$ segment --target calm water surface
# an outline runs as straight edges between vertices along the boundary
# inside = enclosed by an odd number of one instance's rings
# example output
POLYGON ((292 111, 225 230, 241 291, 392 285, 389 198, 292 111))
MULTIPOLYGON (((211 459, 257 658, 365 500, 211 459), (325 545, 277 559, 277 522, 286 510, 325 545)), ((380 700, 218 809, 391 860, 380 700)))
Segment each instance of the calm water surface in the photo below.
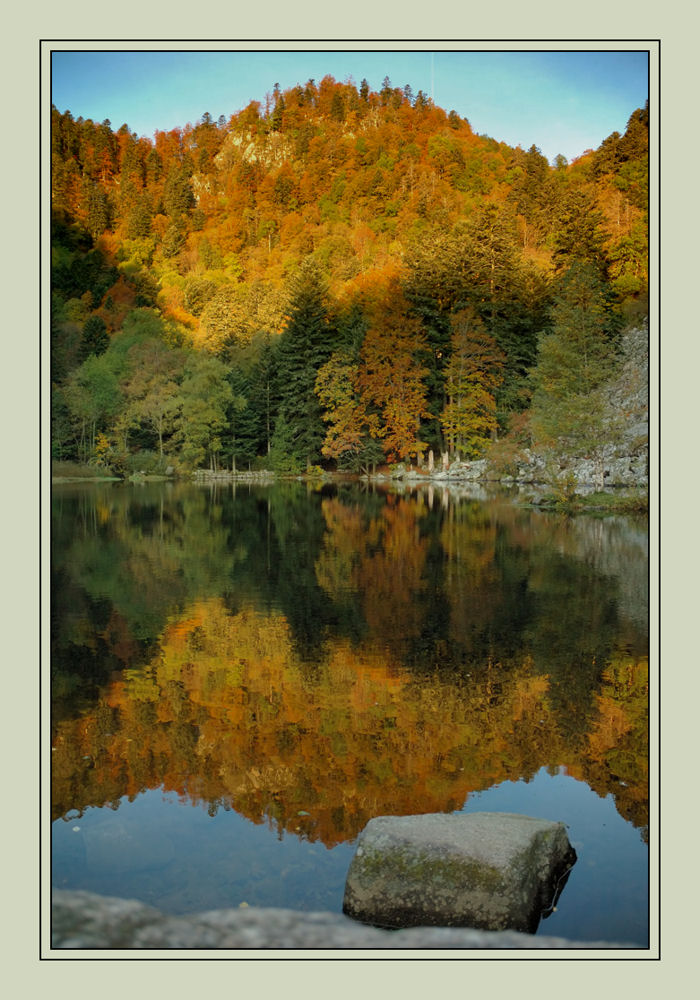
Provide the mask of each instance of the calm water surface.
POLYGON ((519 508, 509 500, 426 490, 401 495, 345 486, 311 490, 296 482, 260 489, 159 484, 56 485, 52 493, 52 885, 140 899, 167 912, 182 913, 245 904, 340 912, 347 869, 360 831, 372 816, 484 810, 514 812, 563 821, 579 857, 554 913, 540 924, 538 933, 648 945, 648 562, 646 522, 624 517, 568 517, 519 508))

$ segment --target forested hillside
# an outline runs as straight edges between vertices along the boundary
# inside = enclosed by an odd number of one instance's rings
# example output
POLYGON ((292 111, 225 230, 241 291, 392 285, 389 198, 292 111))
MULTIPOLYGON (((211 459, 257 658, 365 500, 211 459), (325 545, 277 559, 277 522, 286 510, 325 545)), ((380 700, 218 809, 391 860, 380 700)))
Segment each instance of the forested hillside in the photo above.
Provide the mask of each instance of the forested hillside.
POLYGON ((570 165, 560 156, 552 166, 534 145, 527 152, 473 132, 467 120, 385 80, 379 93, 326 77, 255 101, 231 116, 139 138, 128 129, 52 111, 52 457, 106 466, 118 473, 231 466, 297 471, 312 465, 358 470, 380 462, 415 461, 429 448, 473 459, 503 436, 584 447, 577 431, 590 413, 590 400, 617 376, 624 328, 642 320, 647 308, 648 109, 634 110, 623 136, 615 133, 570 165))

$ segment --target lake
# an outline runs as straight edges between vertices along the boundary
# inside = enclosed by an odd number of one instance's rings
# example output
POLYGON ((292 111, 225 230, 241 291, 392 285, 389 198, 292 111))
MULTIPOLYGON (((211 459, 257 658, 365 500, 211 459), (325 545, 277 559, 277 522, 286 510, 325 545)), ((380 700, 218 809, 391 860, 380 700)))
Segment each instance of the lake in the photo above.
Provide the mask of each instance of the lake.
POLYGON ((396 492, 353 483, 315 486, 294 482, 262 487, 152 483, 55 484, 52 491, 52 885, 138 899, 173 914, 247 905, 341 912, 345 878, 359 833, 372 816, 504 810, 565 822, 578 858, 554 912, 540 923, 538 933, 585 941, 648 943, 649 801, 648 770, 648 532, 646 519, 548 513, 519 506, 508 496, 426 487, 396 492))

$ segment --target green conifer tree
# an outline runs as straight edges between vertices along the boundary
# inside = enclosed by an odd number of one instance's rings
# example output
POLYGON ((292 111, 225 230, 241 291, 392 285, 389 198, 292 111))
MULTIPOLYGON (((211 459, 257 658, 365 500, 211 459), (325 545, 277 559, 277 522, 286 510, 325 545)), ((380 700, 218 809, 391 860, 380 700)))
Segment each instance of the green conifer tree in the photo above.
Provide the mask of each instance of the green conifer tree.
POLYGON ((314 391, 318 369, 328 360, 333 349, 333 338, 329 322, 324 281, 315 264, 307 259, 294 278, 290 291, 289 320, 280 340, 278 352, 278 382, 281 400, 279 414, 283 420, 296 457, 308 466, 318 461, 325 432, 319 399, 314 391))
POLYGON ((560 457, 591 457, 596 463, 598 486, 603 484, 603 457, 606 446, 612 442, 616 432, 615 423, 605 404, 604 388, 615 372, 618 362, 614 333, 614 319, 608 305, 605 287, 593 265, 577 263, 562 277, 552 310, 552 331, 540 340, 538 362, 533 372, 534 390, 532 410, 533 431, 539 443, 554 449, 560 457))
POLYGON ((99 356, 105 352, 109 346, 110 341, 105 322, 102 318, 96 315, 91 315, 84 324, 79 354, 80 361, 84 360, 91 355, 99 356))

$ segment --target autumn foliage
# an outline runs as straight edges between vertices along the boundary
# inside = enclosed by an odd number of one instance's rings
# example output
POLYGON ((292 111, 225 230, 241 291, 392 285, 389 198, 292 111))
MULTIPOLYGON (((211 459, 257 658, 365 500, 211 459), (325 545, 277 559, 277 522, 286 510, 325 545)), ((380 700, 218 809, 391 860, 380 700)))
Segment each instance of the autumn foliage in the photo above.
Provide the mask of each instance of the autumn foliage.
POLYGON ((648 822, 648 667, 643 634, 624 610, 624 587, 609 565, 633 579, 641 569, 625 528, 610 523, 604 534, 610 544, 600 551, 600 521, 538 517, 508 502, 457 501, 422 490, 406 496, 327 487, 311 494, 303 483, 289 483, 268 491, 211 491, 172 483, 167 504, 159 487, 67 489, 55 498, 52 754, 55 816, 162 786, 208 808, 231 807, 252 819, 331 844, 354 837, 372 815, 459 809, 470 793, 502 781, 532 777, 541 767, 563 765, 603 796, 613 794, 619 811, 641 828, 648 822))
POLYGON ((474 132, 466 119, 437 107, 423 94, 385 82, 380 91, 327 77, 272 94, 214 122, 209 115, 146 140, 129 130, 52 111, 52 361, 54 455, 58 458, 92 460, 98 432, 112 444, 106 459, 121 469, 140 452, 154 453, 170 464, 283 460, 290 468, 324 460, 358 467, 378 460, 414 460, 426 447, 476 456, 530 401, 529 373, 536 360, 538 338, 551 328, 552 280, 580 262, 595 267, 613 310, 645 311, 648 111, 634 111, 624 137, 616 133, 570 166, 561 158, 551 167, 535 146, 526 152, 474 132), (78 371, 95 354, 113 372, 120 339, 132 312, 147 309, 155 320, 143 336, 163 340, 170 349, 216 356, 232 384, 230 430, 212 431, 216 449, 184 449, 176 431, 189 418, 170 364, 162 390, 153 384, 148 395, 172 399, 173 408, 154 417, 118 388, 134 382, 133 359, 121 365, 112 402, 87 412, 79 393, 92 393, 93 370, 78 371), (324 292, 324 349, 304 343, 304 320, 294 303, 295 283, 309 261, 324 292), (468 312, 482 342, 471 374, 465 369, 465 345, 454 337, 468 312), (302 427, 295 422, 286 390, 291 381, 304 388, 302 427), (289 326, 299 332, 296 365, 277 353, 289 326), (245 419, 235 420, 235 398, 245 399, 245 419))

